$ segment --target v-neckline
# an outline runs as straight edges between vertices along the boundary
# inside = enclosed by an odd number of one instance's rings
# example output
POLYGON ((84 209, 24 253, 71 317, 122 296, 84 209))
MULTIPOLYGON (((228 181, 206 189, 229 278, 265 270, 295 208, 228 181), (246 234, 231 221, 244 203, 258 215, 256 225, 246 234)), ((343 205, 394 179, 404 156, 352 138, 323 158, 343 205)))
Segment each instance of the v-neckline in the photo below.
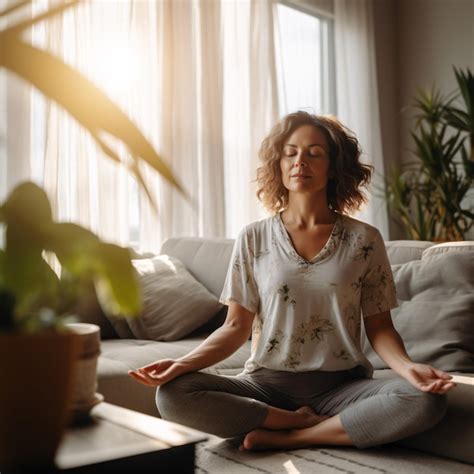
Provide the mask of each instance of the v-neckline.
POLYGON ((307 264, 313 264, 318 262, 329 256, 337 246, 338 239, 337 238, 340 234, 340 229, 342 225, 342 215, 338 213, 330 234, 325 244, 320 251, 309 260, 300 255, 296 250, 290 235, 285 225, 281 216, 282 212, 278 212, 277 217, 282 235, 287 245, 291 255, 298 261, 307 264))

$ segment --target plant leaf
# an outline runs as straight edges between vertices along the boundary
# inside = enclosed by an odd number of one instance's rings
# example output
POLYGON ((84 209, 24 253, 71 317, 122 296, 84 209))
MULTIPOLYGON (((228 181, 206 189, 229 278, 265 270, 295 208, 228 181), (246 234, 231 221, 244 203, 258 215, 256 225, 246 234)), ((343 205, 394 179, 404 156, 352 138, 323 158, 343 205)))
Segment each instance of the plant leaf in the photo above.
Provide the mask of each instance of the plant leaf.
POLYGON ((99 270, 95 280, 96 293, 99 301, 104 310, 109 314, 131 317, 138 316, 142 306, 141 293, 138 284, 136 273, 130 259, 130 254, 128 250, 112 244, 100 244, 100 253, 99 270))
POLYGON ((19 185, 11 192, 2 206, 2 221, 7 224, 7 228, 6 245, 9 250, 18 249, 19 251, 34 246, 41 247, 44 240, 44 231, 52 222, 52 211, 46 193, 38 186, 31 182, 24 182, 19 185))
POLYGON ((131 260, 130 253, 128 249, 100 241, 93 233, 75 224, 69 223, 54 223, 50 229, 48 250, 55 252, 64 269, 72 276, 83 281, 93 281, 95 285, 100 304, 106 312, 112 314, 134 316, 138 314, 141 309, 141 298, 140 291, 131 260))
POLYGON ((6 288, 14 294, 16 299, 16 314, 20 319, 33 311, 37 310, 44 306, 52 308, 56 308, 59 301, 59 279, 55 273, 42 257, 41 253, 38 249, 31 247, 20 252, 12 251, 5 252, 3 268, 6 288))
POLYGON ((45 250, 53 252, 57 257, 62 266, 70 273, 77 277, 92 279, 94 273, 97 269, 97 254, 100 241, 98 237, 90 231, 74 223, 54 223, 48 228, 44 246, 45 250))

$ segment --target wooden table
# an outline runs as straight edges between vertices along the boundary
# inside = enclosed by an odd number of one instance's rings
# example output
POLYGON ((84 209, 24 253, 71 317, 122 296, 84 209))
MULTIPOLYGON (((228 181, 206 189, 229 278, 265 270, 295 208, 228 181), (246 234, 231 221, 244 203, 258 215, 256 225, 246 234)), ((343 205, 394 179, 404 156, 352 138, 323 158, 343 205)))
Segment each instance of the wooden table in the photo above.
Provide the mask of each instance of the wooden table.
POLYGON ((183 426, 107 403, 103 402, 92 409, 90 423, 68 429, 59 448, 56 458, 57 472, 80 473, 125 472, 138 473, 145 472, 194 474, 195 443, 207 440, 206 434, 183 426))

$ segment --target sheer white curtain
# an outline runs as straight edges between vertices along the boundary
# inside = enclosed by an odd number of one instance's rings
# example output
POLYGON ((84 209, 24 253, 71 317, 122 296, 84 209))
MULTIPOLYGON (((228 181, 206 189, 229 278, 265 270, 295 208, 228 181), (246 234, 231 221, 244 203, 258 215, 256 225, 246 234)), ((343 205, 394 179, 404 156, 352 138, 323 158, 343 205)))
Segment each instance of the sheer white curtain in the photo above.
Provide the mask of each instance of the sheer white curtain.
MULTIPOLYGON (((134 184, 126 170, 125 164, 114 163, 100 151, 86 130, 82 129, 68 114, 49 101, 44 108, 38 107, 32 120, 45 125, 43 140, 32 141, 35 148, 44 145, 42 169, 42 183, 50 198, 57 219, 75 221, 95 231, 104 239, 124 245, 130 241, 130 226, 129 201, 132 197, 134 184)), ((52 19, 35 31, 37 44, 47 49, 78 69, 97 84, 143 128, 147 117, 139 113, 141 105, 148 100, 146 76, 140 77, 146 63, 144 54, 133 56, 139 49, 139 37, 133 34, 133 13, 132 4, 127 2, 85 2, 68 11, 61 17, 52 19)), ((127 158, 126 151, 117 143, 119 154, 125 162, 127 158)))
POLYGON ((335 0, 335 35, 336 57, 337 99, 338 116, 342 122, 355 132, 359 140, 364 153, 364 161, 373 165, 375 169, 369 202, 364 209, 354 216, 377 227, 385 238, 388 239, 388 218, 385 200, 374 193, 374 185, 378 186, 382 185, 377 173, 384 173, 377 83, 373 11, 373 0, 335 0))
POLYGON ((278 105, 273 26, 275 5, 269 0, 253 0, 249 1, 227 2, 222 3, 224 71, 224 146, 226 221, 226 235, 234 237, 243 225, 266 216, 265 212, 255 196, 256 188, 255 183, 256 169, 259 165, 257 154, 260 143, 273 124, 278 120, 278 105))
MULTIPOLYGON (((192 202, 187 202, 180 193, 164 183, 159 194, 160 212, 152 227, 147 219, 141 219, 142 233, 148 240, 153 233, 153 227, 160 230, 160 240, 173 236, 190 235, 223 236, 225 232, 224 211, 222 133, 222 80, 220 24, 220 3, 211 1, 191 2, 163 2, 159 3, 158 24, 160 50, 158 59, 161 84, 160 119, 159 134, 160 150, 176 176, 191 196, 192 202)), ((148 208, 148 204, 143 202, 142 208, 148 208)), ((149 208, 146 215, 153 216, 149 208)))
POLYGON ((157 219, 146 202, 142 201, 140 221, 142 240, 147 248, 154 248, 158 242, 172 236, 189 235, 234 237, 242 226, 263 216, 264 212, 255 198, 255 172, 258 165, 257 150, 264 135, 278 118, 277 109, 275 59, 273 39, 273 3, 269 0, 222 2, 211 0, 202 0, 198 2, 184 1, 159 3, 158 21, 160 113, 159 134, 160 151, 193 199, 189 204, 177 191, 164 184, 159 191, 160 212, 157 219))
MULTIPOLYGON (((30 143, 30 99, 31 87, 11 73, 7 72, 4 68, 0 68, 0 201, 4 200, 13 187, 31 175, 31 164, 29 159, 30 143)), ((2 16, 0 20, 0 28, 4 29, 18 21, 12 16, 2 16)), ((10 6, 8 0, 0 0, 0 11, 10 6)), ((31 6, 27 4, 24 8, 26 16, 31 14, 31 6)), ((24 34, 25 39, 29 38, 28 34, 24 34)), ((0 234, 0 243, 2 237, 0 234)))

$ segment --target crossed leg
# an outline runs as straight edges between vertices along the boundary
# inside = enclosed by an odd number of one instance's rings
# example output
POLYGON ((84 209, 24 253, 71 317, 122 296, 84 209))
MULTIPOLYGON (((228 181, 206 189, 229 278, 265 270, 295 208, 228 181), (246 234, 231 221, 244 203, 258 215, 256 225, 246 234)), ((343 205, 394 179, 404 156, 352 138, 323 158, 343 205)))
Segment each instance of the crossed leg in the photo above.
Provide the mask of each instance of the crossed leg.
POLYGON ((446 400, 444 396, 421 392, 402 379, 379 380, 369 379, 350 380, 307 401, 308 406, 298 407, 291 396, 282 397, 268 386, 245 378, 220 376, 200 373, 192 373, 178 378, 159 388, 157 395, 158 408, 164 418, 226 438, 245 435, 241 449, 290 449, 313 445, 354 445, 361 448, 392 442, 430 428, 442 418, 446 409, 446 400))
POLYGON ((425 430, 437 423, 444 415, 446 408, 446 397, 439 395, 421 392, 402 379, 397 378, 388 380, 361 379, 345 383, 328 392, 314 401, 313 408, 330 417, 310 427, 276 431, 265 429, 265 423, 246 435, 240 449, 244 450, 259 449, 292 449, 315 445, 354 445, 361 448, 392 442, 425 430))

